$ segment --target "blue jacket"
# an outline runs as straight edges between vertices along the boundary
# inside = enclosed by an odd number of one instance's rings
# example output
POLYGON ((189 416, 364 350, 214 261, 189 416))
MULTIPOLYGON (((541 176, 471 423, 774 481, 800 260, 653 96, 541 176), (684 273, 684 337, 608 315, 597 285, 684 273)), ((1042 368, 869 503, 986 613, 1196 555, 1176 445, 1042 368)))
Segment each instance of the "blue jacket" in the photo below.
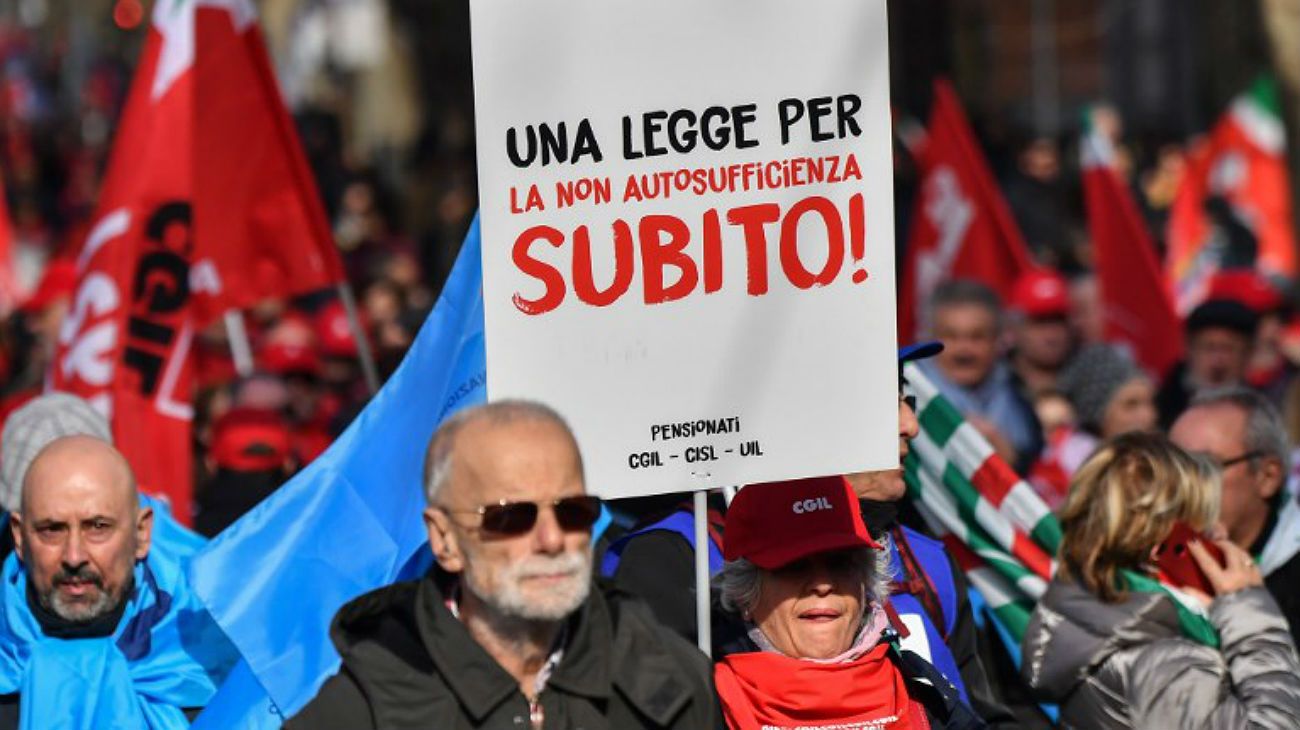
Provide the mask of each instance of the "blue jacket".
POLYGON ((942 543, 906 527, 902 527, 892 533, 888 545, 891 552, 891 567, 896 579, 891 601, 909 633, 901 642, 902 647, 924 657, 957 687, 963 701, 970 702, 956 661, 946 641, 955 629, 958 612, 958 598, 949 560, 942 543), (939 617, 932 616, 923 603, 926 591, 937 600, 939 617), (906 540, 905 548, 915 560, 904 560, 895 536, 900 531, 906 540), (911 563, 917 564, 924 575, 916 575, 905 567, 911 563))

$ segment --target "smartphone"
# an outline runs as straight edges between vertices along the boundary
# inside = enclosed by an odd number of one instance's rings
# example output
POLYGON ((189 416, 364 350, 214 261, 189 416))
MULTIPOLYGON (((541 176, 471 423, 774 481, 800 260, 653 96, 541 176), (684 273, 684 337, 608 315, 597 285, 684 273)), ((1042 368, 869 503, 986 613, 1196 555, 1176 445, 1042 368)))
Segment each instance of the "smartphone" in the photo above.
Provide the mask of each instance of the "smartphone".
POLYGON ((1213 589, 1189 550, 1188 544, 1197 539, 1221 567, 1226 564, 1223 552, 1215 543, 1199 534, 1184 522, 1177 522, 1169 536, 1157 548, 1156 565, 1161 575, 1176 587, 1187 587, 1197 589, 1211 596, 1215 595, 1213 589))

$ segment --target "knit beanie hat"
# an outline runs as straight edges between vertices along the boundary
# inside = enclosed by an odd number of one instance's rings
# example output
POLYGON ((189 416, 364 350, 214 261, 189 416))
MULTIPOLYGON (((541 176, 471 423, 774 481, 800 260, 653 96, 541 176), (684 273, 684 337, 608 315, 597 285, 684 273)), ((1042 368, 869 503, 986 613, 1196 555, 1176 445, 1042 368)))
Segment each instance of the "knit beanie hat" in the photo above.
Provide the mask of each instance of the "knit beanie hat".
POLYGON ((84 400, 74 395, 56 392, 39 396, 10 415, 0 436, 0 506, 9 511, 18 511, 21 504, 22 487, 26 472, 38 454, 53 441, 66 436, 87 435, 112 444, 112 435, 108 422, 84 400))
POLYGON ((1142 372, 1125 353, 1110 345, 1104 344, 1090 344, 1081 349, 1062 373, 1058 381, 1058 387, 1074 407, 1080 426, 1099 436, 1102 418, 1108 404, 1119 389, 1142 372))

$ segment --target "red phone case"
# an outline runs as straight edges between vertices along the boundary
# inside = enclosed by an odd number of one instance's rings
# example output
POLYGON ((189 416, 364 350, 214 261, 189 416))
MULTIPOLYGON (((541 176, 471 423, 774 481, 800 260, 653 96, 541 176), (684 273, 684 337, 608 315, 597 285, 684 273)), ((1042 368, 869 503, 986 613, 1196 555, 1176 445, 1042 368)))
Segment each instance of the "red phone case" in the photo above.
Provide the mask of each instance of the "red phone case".
POLYGON ((1198 539, 1220 566, 1226 563, 1221 549, 1209 539, 1205 539, 1184 523, 1176 523, 1168 538, 1157 547, 1156 567, 1177 587, 1188 587, 1197 589, 1213 597, 1214 591, 1187 547, 1188 543, 1198 539))

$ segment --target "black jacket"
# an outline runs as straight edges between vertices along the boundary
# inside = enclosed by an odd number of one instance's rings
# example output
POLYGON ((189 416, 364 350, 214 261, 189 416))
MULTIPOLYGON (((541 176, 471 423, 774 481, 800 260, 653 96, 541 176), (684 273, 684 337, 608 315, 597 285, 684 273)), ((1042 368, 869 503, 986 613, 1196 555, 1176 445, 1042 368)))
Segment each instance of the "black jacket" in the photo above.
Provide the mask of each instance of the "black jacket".
MULTIPOLYGON (((515 680, 484 651, 446 607, 438 579, 432 574, 419 581, 395 584, 365 595, 344 606, 335 617, 330 634, 344 661, 339 673, 327 681, 316 698, 286 725, 286 729, 395 730, 410 728, 449 730, 528 728, 529 707, 515 680)), ((713 690, 711 666, 704 655, 656 622, 643 604, 604 583, 597 583, 587 601, 570 620, 569 639, 562 660, 540 695, 548 730, 632 730, 636 728, 711 729, 720 725, 720 712, 713 690)))

